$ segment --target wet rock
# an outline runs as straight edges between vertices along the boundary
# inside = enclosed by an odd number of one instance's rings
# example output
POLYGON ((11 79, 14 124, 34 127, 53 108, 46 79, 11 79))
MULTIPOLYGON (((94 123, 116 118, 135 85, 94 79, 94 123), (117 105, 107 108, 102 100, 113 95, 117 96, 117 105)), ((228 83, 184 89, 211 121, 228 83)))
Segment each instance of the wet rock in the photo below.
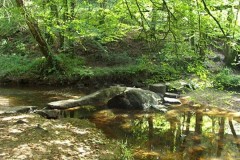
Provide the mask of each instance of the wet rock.
POLYGON ((149 85, 149 90, 154 92, 160 94, 164 95, 166 91, 166 85, 162 83, 156 83, 158 84, 153 84, 149 85))
POLYGON ((55 109, 51 110, 47 109, 42 109, 44 110, 35 110, 34 113, 38 114, 48 119, 56 119, 60 118, 60 112, 61 114, 60 110, 55 109))
POLYGON ((111 108, 117 108, 122 106, 122 108, 135 109, 141 109, 146 110, 151 108, 155 108, 158 109, 162 107, 162 97, 159 95, 151 91, 138 88, 116 86, 115 86, 113 87, 107 88, 93 93, 89 95, 82 97, 79 99, 72 99, 60 101, 52 102, 48 104, 48 108, 53 109, 63 109, 72 108, 77 106, 90 105, 98 106, 100 105, 104 105, 108 104, 111 108))
POLYGON ((13 107, 0 107, 0 114, 16 113, 25 113, 35 110, 33 109, 37 109, 37 106, 15 106, 13 107))
POLYGON ((114 97, 108 101, 107 106, 110 108, 131 109, 140 109, 147 110, 153 108, 157 109, 158 110, 165 107, 166 106, 161 105, 162 103, 162 97, 157 94, 151 91, 136 88, 132 88, 128 90, 127 90, 122 94, 118 95, 114 97))
POLYGON ((78 99, 71 99, 59 101, 48 103, 48 108, 53 109, 66 109, 78 106, 88 105, 92 105, 97 106, 100 104, 106 104, 107 101, 112 98, 123 93, 127 90, 128 87, 112 86, 114 87, 107 88, 82 97, 78 99))

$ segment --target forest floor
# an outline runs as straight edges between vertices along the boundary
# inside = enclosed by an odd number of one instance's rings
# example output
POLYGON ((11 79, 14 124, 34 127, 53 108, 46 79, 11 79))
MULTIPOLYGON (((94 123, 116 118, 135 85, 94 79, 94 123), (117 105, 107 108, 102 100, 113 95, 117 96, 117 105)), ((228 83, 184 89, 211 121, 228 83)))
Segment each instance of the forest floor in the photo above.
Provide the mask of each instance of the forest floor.
POLYGON ((118 159, 120 154, 120 144, 106 138, 104 134, 99 130, 90 122, 86 120, 74 119, 65 119, 51 120, 43 118, 38 115, 34 114, 15 114, 13 115, 0 115, 0 134, 1 132, 0 141, 0 159, 8 160, 12 160, 17 159, 17 160, 26 159, 38 159, 45 160, 49 159, 53 160, 66 159, 79 159, 83 160, 110 159, 118 159))

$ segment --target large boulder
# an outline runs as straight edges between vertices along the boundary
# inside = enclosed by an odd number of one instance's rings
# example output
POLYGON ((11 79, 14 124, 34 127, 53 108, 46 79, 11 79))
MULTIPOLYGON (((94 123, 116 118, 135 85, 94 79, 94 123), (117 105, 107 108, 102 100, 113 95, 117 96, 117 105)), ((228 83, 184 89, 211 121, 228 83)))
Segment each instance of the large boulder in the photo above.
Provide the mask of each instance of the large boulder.
POLYGON ((128 88, 125 92, 112 98, 108 101, 107 106, 110 108, 132 109, 139 109, 148 110, 152 108, 158 109, 165 108, 163 107, 165 106, 161 105, 163 101, 161 96, 151 91, 141 89, 137 88, 128 88))
POLYGON ((82 97, 79 99, 72 99, 48 103, 48 107, 51 109, 63 109, 72 108, 77 106, 90 105, 98 106, 99 105, 105 105, 107 104, 110 108, 114 108, 135 109, 141 109, 146 110, 152 108, 154 108, 160 110, 165 107, 162 104, 163 100, 161 96, 151 91, 138 88, 116 86, 108 88, 93 93, 89 95, 82 97))

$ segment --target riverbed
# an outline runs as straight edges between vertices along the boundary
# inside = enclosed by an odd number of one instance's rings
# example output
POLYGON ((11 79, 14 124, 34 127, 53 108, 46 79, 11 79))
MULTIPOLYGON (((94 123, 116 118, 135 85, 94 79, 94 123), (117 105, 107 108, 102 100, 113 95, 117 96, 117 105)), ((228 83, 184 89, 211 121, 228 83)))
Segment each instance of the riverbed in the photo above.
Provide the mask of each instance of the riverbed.
MULTIPOLYGON (((78 119, 89 121, 102 131, 108 139, 119 141, 122 144, 126 144, 126 146, 131 152, 134 159, 190 159, 238 159, 240 156, 240 113, 206 105, 202 105, 187 103, 182 104, 184 105, 172 107, 167 113, 154 112, 156 111, 145 112, 138 110, 127 110, 109 109, 105 107, 101 108, 94 108, 94 106, 84 106, 74 110, 63 111, 62 117, 57 121, 62 121, 78 119)), ((38 106, 40 109, 46 107, 46 104, 52 101, 67 99, 72 98, 77 98, 83 96, 87 92, 82 92, 74 88, 55 88, 51 87, 45 88, 27 88, 19 87, 11 88, 5 87, 0 89, 0 107, 27 106, 38 106)), ((6 117, 11 116, 6 114, 6 117)))

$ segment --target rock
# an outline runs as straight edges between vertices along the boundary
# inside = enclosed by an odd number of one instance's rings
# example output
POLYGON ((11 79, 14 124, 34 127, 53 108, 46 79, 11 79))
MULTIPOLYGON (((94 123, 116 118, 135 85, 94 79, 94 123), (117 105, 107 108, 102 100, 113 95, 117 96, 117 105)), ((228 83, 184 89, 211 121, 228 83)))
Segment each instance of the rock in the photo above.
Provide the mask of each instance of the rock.
POLYGON ((193 90, 192 86, 188 83, 182 80, 178 80, 180 81, 176 81, 170 82, 166 84, 167 88, 167 92, 175 93, 180 94, 178 93, 183 93, 193 90))
POLYGON ((164 103, 169 104, 181 104, 181 101, 179 99, 173 98, 164 97, 164 103))
POLYGON ((93 93, 89 95, 82 97, 79 99, 72 99, 48 103, 48 108, 53 109, 65 109, 74 107, 78 106, 89 105, 97 106, 102 105, 106 105, 108 102, 108 106, 112 108, 136 109, 141 109, 146 110, 152 108, 158 109, 164 107, 161 105, 163 100, 160 95, 148 90, 144 90, 139 88, 125 87, 115 86, 113 87, 107 88, 93 93))
POLYGON ((57 101, 49 103, 48 104, 48 108, 53 109, 66 109, 78 106, 88 105, 92 105, 97 106, 100 104, 107 103, 107 101, 115 96, 123 93, 129 87, 112 86, 114 87, 107 88, 93 93, 86 96, 82 97, 79 99, 72 99, 57 101))
POLYGON ((166 91, 166 85, 162 83, 156 83, 158 84, 153 84, 149 85, 149 90, 154 92, 157 93, 164 95, 166 91))
POLYGON ((158 109, 158 110, 163 107, 165 107, 166 106, 161 106, 162 102, 162 97, 157 94, 151 91, 141 89, 137 88, 128 88, 124 93, 116 96, 109 100, 107 104, 109 108, 131 109, 140 109, 147 110, 153 108, 158 109))
POLYGON ((13 107, 0 107, 0 114, 11 113, 26 113, 30 111, 32 111, 38 107, 36 106, 15 106, 13 107))
POLYGON ((45 109, 41 109, 43 110, 35 110, 34 113, 38 114, 48 119, 56 119, 60 118, 60 114, 61 114, 60 110, 55 109, 51 110, 45 109))
POLYGON ((174 93, 166 92, 164 96, 166 97, 173 98, 179 98, 181 96, 178 94, 174 93))

